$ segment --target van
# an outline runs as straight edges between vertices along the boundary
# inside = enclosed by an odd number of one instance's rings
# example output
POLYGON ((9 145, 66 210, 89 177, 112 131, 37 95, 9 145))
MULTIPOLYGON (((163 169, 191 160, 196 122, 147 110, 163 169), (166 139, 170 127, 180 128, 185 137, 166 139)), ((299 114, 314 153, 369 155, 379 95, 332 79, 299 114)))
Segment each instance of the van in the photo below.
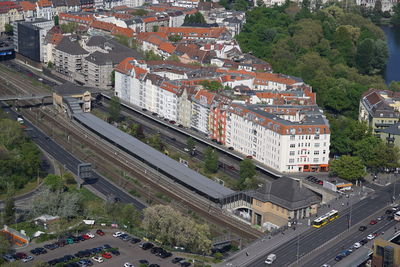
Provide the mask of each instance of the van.
POLYGON ((267 265, 271 265, 276 259, 276 255, 275 254, 271 254, 269 255, 268 255, 265 261, 265 262, 267 265))

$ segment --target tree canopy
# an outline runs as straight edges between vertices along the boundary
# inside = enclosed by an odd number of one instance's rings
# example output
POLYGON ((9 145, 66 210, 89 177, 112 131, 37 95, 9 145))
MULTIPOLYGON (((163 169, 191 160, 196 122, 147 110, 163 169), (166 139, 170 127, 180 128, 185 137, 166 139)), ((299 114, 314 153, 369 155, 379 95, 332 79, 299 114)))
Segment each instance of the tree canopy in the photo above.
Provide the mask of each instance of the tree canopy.
POLYGON ((205 171, 208 173, 216 173, 218 170, 218 154, 212 147, 208 146, 204 152, 204 157, 205 171))
POLYGON ((355 118, 358 113, 358 102, 362 93, 371 87, 378 88, 386 88, 383 79, 379 74, 383 71, 388 56, 383 32, 369 20, 364 18, 360 15, 346 12, 338 6, 331 6, 312 13, 307 11, 307 3, 300 8, 288 3, 284 5, 270 8, 263 7, 256 7, 246 13, 246 23, 237 39, 243 51, 248 52, 271 63, 275 72, 301 77, 306 83, 311 85, 317 94, 319 105, 331 113, 344 115, 355 118))
POLYGON ((206 22, 204 17, 200 12, 196 12, 196 13, 190 15, 186 15, 184 19, 184 23, 187 24, 205 24, 206 22))
POLYGON ((108 109, 109 116, 112 121, 118 121, 120 117, 121 108, 121 104, 119 98, 115 96, 114 95, 111 99, 108 109))
POLYGON ((344 155, 339 158, 332 161, 330 165, 330 171, 335 175, 336 175, 341 178, 351 181, 356 180, 361 178, 366 174, 364 168, 362 161, 359 157, 355 156, 350 156, 344 155))
POLYGON ((211 247, 210 232, 208 225, 196 223, 192 218, 184 216, 178 211, 169 206, 161 205, 157 205, 146 208, 144 211, 142 225, 149 235, 159 240, 164 244, 174 246, 182 246, 194 252, 203 253, 208 253, 211 247))

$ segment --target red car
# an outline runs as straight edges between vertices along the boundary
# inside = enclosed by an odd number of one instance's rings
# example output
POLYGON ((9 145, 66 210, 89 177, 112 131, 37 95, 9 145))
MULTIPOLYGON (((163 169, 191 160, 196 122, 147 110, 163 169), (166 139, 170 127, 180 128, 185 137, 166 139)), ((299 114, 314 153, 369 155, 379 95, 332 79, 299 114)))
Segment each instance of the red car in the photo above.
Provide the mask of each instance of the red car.
POLYGON ((107 259, 111 259, 112 257, 112 255, 110 253, 106 252, 107 253, 103 253, 102 256, 103 258, 107 259))
POLYGON ((91 238, 87 235, 85 234, 81 236, 86 240, 90 239, 91 238))
POLYGON ((27 256, 27 254, 20 252, 18 253, 16 253, 15 256, 17 259, 25 259, 27 256))
POLYGON ((101 230, 99 228, 96 232, 98 235, 103 236, 106 234, 101 230))
POLYGON ((371 220, 370 223, 370 225, 374 225, 378 223, 377 222, 376 220, 371 220))
POLYGON ((376 237, 379 236, 379 233, 376 232, 372 234, 376 237))

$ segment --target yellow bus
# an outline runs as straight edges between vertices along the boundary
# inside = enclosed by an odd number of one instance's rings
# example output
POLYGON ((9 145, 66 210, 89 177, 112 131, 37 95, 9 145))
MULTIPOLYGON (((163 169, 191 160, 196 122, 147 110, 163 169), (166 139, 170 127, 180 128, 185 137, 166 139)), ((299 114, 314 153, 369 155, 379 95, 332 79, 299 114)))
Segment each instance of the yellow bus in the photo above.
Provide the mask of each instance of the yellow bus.
POLYGON ((319 228, 328 223, 331 221, 332 221, 339 217, 338 211, 336 210, 331 210, 331 211, 319 217, 313 221, 312 226, 316 228, 319 228))

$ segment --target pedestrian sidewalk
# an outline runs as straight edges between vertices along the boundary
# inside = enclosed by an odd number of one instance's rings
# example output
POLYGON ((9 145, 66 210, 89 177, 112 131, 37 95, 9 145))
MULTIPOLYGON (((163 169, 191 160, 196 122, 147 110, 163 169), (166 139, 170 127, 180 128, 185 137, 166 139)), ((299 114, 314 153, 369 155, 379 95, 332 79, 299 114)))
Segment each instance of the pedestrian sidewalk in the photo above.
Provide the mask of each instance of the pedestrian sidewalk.
POLYGON ((338 195, 338 197, 329 203, 323 205, 319 208, 316 216, 299 220, 285 230, 282 230, 274 234, 270 233, 255 241, 245 248, 233 255, 227 260, 215 266, 221 267, 226 266, 245 266, 263 255, 266 257, 268 253, 273 253, 273 250, 290 240, 302 234, 311 228, 311 222, 316 218, 334 209, 338 210, 339 213, 365 198, 370 192, 357 187, 356 187, 354 191, 348 193, 348 197, 345 195, 338 195))

